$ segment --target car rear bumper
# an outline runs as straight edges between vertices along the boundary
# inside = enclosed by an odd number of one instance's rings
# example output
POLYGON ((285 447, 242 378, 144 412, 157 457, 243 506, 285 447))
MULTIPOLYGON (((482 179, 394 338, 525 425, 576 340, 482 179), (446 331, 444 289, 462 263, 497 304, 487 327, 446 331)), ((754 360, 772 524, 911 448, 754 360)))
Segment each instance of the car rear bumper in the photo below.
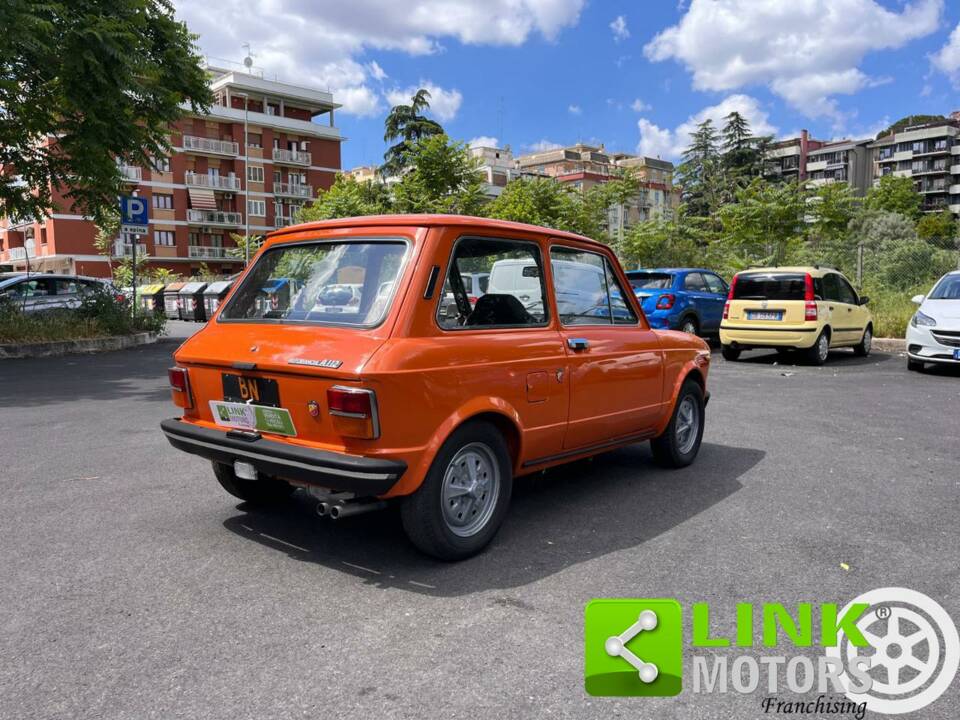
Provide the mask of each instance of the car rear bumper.
POLYGON ((177 449, 215 461, 232 465, 237 460, 248 462, 263 474, 346 492, 352 492, 360 496, 378 496, 386 494, 402 476, 408 467, 404 461, 370 458, 313 449, 260 437, 258 433, 228 432, 202 427, 176 418, 161 421, 161 428, 171 445, 177 449))
POLYGON ((723 323, 720 329, 720 339, 722 344, 743 348, 780 348, 778 347, 805 349, 813 346, 818 336, 818 329, 817 325, 803 326, 798 326, 787 328, 774 326, 729 324, 723 323))

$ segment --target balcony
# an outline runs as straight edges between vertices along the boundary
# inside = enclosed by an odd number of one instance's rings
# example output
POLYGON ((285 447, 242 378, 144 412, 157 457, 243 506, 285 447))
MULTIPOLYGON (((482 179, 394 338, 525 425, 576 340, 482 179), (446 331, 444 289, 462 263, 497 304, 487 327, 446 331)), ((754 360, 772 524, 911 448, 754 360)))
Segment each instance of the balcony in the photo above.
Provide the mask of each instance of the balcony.
MULTIPOLYGON (((127 243, 120 241, 116 241, 113 246, 112 257, 119 258, 132 256, 134 245, 133 243, 127 243)), ((138 256, 145 257, 147 254, 147 247, 145 243, 136 243, 136 252, 138 256)))
POLYGON ((279 195, 303 198, 313 198, 313 189, 311 185, 283 183, 273 183, 273 191, 275 195, 279 195))
POLYGON ((809 159, 806 165, 806 170, 808 174, 811 173, 825 170, 827 167, 827 160, 821 160, 809 161, 809 159))
POLYGON ((241 225, 243 220, 240 212, 217 211, 193 209, 188 209, 187 214, 187 223, 193 224, 217 226, 234 227, 241 225))
POLYGON ((276 216, 274 222, 275 227, 279 228, 286 227, 295 223, 296 222, 293 217, 283 216, 276 216))
POLYGON ((184 135, 182 139, 184 150, 193 152, 218 155, 231 156, 237 156, 239 152, 238 142, 225 141, 188 135, 184 135))
POLYGON ((913 153, 913 157, 919 157, 935 155, 950 154, 952 149, 948 146, 946 146, 938 149, 934 148, 926 149, 922 151, 913 153))
POLYGON ((929 194, 944 193, 948 192, 948 188, 946 184, 939 184, 919 188, 919 192, 922 194, 929 194))
POLYGON ((188 186, 210 188, 216 191, 239 192, 241 188, 239 178, 235 176, 220 176, 189 172, 185 176, 185 184, 188 186))
POLYGON ((950 168, 950 173, 955 175, 960 174, 960 164, 953 164, 950 168))
POLYGON ((935 167, 928 168, 914 169, 912 171, 912 176, 943 174, 950 172, 948 168, 944 166, 939 168, 935 167))
POLYGON ((312 157, 311 153, 302 151, 274 148, 272 153, 273 162, 307 166, 311 165, 312 161, 312 157))
POLYGON ((210 258, 217 259, 225 257, 225 248, 213 246, 200 246, 192 245, 188 247, 188 257, 193 258, 210 258))
POLYGON ((118 168, 123 181, 137 183, 141 182, 142 178, 142 170, 139 166, 119 165, 118 168))
POLYGON ((899 161, 912 160, 913 156, 912 150, 901 151, 895 152, 892 159, 899 162, 899 161))

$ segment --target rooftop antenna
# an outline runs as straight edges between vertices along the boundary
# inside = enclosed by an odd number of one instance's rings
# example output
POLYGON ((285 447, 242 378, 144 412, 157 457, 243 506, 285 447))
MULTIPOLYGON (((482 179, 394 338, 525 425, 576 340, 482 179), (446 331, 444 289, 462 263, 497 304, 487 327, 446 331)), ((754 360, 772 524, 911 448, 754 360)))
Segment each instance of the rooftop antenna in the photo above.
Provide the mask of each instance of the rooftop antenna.
POLYGON ((253 59, 254 55, 251 51, 251 47, 250 43, 243 43, 242 47, 246 49, 247 54, 243 61, 244 66, 248 69, 248 71, 252 69, 253 63, 253 59))

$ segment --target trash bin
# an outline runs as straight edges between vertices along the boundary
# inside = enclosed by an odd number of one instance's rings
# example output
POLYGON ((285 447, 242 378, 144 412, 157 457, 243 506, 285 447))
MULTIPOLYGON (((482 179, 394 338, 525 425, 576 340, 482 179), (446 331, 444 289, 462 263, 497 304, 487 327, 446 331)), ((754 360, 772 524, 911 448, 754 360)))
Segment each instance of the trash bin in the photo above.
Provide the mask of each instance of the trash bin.
POLYGON ((164 308, 163 296, 164 288, 164 284, 152 284, 139 287, 137 293, 139 306, 143 312, 148 313, 162 312, 164 308))
POLYGON ((264 316, 268 313, 276 310, 281 307, 286 308, 289 306, 289 302, 292 289, 292 281, 286 278, 277 278, 269 281, 262 286, 255 300, 256 313, 260 316, 264 316))
POLYGON ((163 292, 163 303, 164 311, 168 319, 174 319, 172 320, 182 319, 181 312, 181 300, 178 292, 187 284, 183 282, 175 282, 166 286, 163 292))
POLYGON ((188 282, 179 290, 181 314, 181 319, 189 321, 202 322, 206 320, 204 305, 204 291, 207 286, 207 282, 188 282))
POLYGON ((215 281, 208 285, 204 292, 204 308, 207 319, 211 318, 218 308, 226 296, 233 282, 232 280, 215 281))

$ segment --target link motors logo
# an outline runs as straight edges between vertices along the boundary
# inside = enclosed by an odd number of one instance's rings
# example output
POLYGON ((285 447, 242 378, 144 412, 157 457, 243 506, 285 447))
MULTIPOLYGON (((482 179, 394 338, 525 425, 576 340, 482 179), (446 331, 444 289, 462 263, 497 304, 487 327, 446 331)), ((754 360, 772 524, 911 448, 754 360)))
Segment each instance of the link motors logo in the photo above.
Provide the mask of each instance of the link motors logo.
MULTIPOLYGON (((697 693, 763 694, 762 714, 803 712, 854 713, 859 719, 866 710, 892 715, 917 711, 936 701, 950 686, 960 666, 960 636, 948 613, 934 600, 918 592, 902 588, 882 588, 859 595, 840 610, 832 603, 820 604, 820 637, 814 637, 814 605, 800 602, 794 611, 778 603, 737 603, 735 636, 727 637, 712 634, 709 605, 696 602, 692 608, 692 692, 697 693), (787 643, 805 651, 788 656, 782 651, 769 655, 743 654, 748 647, 780 648, 787 643), (823 649, 820 657, 808 653, 817 644, 823 649), (710 648, 710 655, 695 654, 699 648, 710 648)), ((684 641, 681 604, 672 599, 600 599, 587 604, 585 616, 585 688, 590 695, 627 696, 671 696, 682 692, 684 641)))
POLYGON ((924 594, 904 588, 889 587, 869 591, 852 600, 843 611, 859 603, 867 603, 871 608, 861 616, 855 625, 868 643, 868 647, 857 647, 841 634, 836 646, 826 649, 826 656, 838 660, 843 668, 839 680, 847 697, 856 702, 865 702, 868 710, 884 714, 902 714, 919 710, 931 704, 947 690, 954 678, 960 665, 960 638, 955 624, 941 605, 924 594), (870 682, 864 683, 854 679, 858 668, 865 670, 870 682))

